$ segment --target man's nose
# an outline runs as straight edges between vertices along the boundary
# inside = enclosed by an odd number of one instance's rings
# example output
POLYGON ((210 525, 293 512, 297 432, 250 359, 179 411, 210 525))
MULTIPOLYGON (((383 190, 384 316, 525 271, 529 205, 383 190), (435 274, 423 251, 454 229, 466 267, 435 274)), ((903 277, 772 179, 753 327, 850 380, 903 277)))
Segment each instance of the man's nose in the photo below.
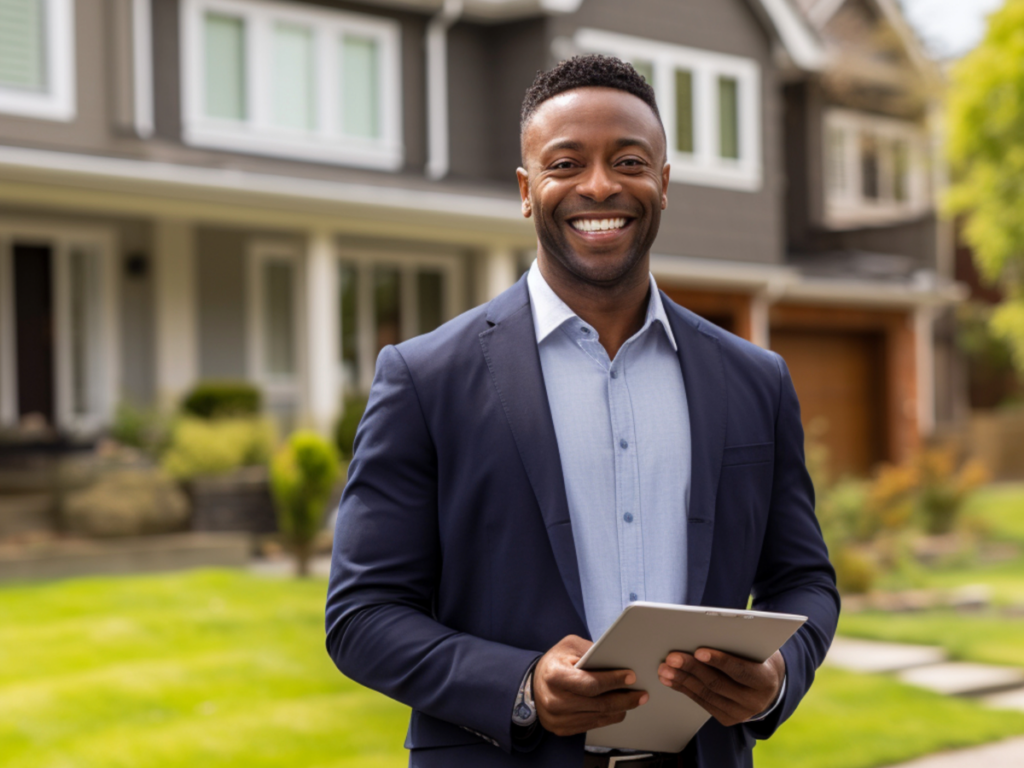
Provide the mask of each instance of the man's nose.
POLYGON ((592 166, 577 186, 577 192, 581 195, 597 202, 601 202, 622 191, 622 186, 614 178, 611 170, 602 164, 592 166))

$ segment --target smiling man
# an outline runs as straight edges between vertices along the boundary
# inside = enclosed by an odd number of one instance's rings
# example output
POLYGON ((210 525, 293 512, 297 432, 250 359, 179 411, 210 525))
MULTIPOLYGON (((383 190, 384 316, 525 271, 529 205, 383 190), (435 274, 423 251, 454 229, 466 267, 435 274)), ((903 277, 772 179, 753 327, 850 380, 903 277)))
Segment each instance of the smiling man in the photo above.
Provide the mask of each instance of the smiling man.
POLYGON ((524 100, 521 127, 523 166, 517 171, 524 215, 535 220, 538 259, 517 286, 430 334, 382 351, 339 512, 327 612, 328 650, 342 672, 413 707, 407 740, 411 766, 611 766, 697 766, 716 768, 751 765, 754 739, 769 737, 805 694, 831 642, 839 610, 834 578, 813 512, 813 490, 804 466, 798 404, 785 365, 778 356, 738 339, 674 304, 658 290, 648 264, 670 188, 665 138, 652 89, 628 64, 602 56, 577 57, 538 77, 524 100), (767 663, 757 664, 710 649, 671 653, 657 669, 661 683, 694 700, 714 717, 679 755, 585 751, 585 731, 619 721, 648 700, 631 671, 580 672, 572 665, 633 600, 743 608, 752 595, 754 608, 805 614, 809 622, 767 663))

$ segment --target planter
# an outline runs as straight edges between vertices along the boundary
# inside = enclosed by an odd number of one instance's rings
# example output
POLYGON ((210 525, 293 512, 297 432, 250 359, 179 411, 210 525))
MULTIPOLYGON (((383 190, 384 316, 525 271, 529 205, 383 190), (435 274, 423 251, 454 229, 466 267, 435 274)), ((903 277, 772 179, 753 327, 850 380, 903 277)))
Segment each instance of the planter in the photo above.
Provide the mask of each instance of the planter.
POLYGON ((196 531, 241 531, 253 533, 273 533, 277 531, 277 521, 269 486, 267 470, 263 467, 245 467, 223 476, 196 478, 183 483, 192 503, 192 529, 196 531))

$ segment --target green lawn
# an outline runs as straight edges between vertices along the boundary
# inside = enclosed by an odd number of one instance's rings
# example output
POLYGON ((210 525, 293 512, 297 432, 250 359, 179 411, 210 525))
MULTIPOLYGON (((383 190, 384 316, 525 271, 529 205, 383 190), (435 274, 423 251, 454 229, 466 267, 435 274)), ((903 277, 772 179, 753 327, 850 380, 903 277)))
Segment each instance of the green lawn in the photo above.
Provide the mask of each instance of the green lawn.
MULTIPOLYGON (((199 571, 184 574, 76 580, 0 589, 0 760, 5 768, 398 768, 407 762, 402 745, 407 709, 341 677, 323 649, 322 611, 325 582, 268 579, 240 572, 199 571)), ((945 699, 878 676, 862 676, 826 669, 794 719, 755 752, 758 768, 872 768, 942 748, 979 743, 1024 731, 1024 714, 988 712, 969 702, 945 699)))

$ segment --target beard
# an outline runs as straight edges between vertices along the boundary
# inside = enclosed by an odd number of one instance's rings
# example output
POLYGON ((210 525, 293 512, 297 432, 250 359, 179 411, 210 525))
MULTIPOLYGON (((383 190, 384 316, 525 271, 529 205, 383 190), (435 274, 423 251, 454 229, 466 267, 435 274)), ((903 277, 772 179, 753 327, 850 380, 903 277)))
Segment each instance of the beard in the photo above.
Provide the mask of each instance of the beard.
MULTIPOLYGON (((645 216, 643 211, 637 211, 631 220, 632 238, 625 248, 620 244, 602 249, 599 245, 587 253, 580 253, 570 241, 566 228, 572 226, 565 220, 579 211, 569 211, 559 217, 543 214, 535 219, 538 239, 545 253, 566 272, 581 283, 604 289, 617 286, 636 269, 638 265, 648 253, 656 237, 660 220, 660 208, 645 216)), ((586 212, 598 214, 601 210, 595 210, 593 206, 587 206, 586 212)))

